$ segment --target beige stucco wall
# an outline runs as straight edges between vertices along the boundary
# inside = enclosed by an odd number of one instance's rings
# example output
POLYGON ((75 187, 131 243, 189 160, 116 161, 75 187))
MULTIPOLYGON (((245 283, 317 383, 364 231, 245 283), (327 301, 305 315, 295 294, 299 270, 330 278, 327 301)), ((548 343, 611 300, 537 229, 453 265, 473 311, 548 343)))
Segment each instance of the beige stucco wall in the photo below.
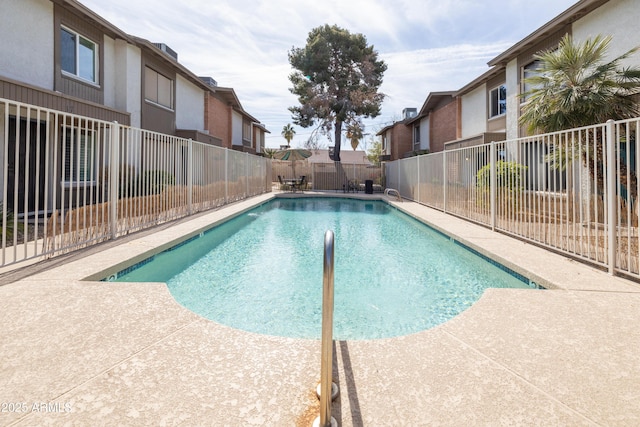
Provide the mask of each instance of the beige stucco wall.
MULTIPOLYGON (((141 50, 137 47, 130 44, 123 40, 115 40, 113 44, 113 55, 114 63, 108 67, 113 66, 113 77, 105 69, 105 104, 117 109, 129 112, 131 116, 131 126, 136 127, 141 127, 142 91, 142 61, 141 50), (108 98, 107 93, 112 93, 113 99, 108 98)), ((107 56, 105 51, 105 62, 107 62, 107 56)))
POLYGON ((2 0, 0 4, 0 27, 2 34, 2 39, 0 43, 0 74, 8 78, 50 90, 54 89, 54 52, 53 3, 49 0, 24 0, 14 1, 2 0))
POLYGON ((507 102, 506 123, 506 139, 516 139, 519 135, 518 131, 519 129, 518 122, 519 118, 520 100, 519 94, 520 90, 518 79, 519 70, 517 64, 517 60, 512 60, 507 64, 506 69, 507 102))
POLYGON ((465 138, 482 133, 486 131, 487 115, 486 84, 483 84, 472 91, 462 96, 462 108, 461 117, 462 133, 461 137, 465 138))
POLYGON ((100 47, 103 51, 104 59, 104 65, 102 71, 104 79, 103 85, 104 97, 104 104, 112 108, 116 108, 116 84, 115 84, 117 76, 116 51, 116 40, 110 37, 105 35, 102 43, 100 47))
POLYGON ((176 128, 183 129, 204 130, 204 90, 198 87, 189 81, 177 74, 176 81, 176 128))
MULTIPOLYGON (((638 0, 611 0, 593 12, 574 23, 572 29, 574 40, 579 41, 583 41, 598 35, 611 35, 613 38, 608 51, 609 59, 623 54, 633 47, 640 45, 640 33, 637 28, 640 23, 640 5, 638 0)), ((625 62, 627 65, 632 64, 638 66, 640 63, 640 54, 636 54, 625 62)))

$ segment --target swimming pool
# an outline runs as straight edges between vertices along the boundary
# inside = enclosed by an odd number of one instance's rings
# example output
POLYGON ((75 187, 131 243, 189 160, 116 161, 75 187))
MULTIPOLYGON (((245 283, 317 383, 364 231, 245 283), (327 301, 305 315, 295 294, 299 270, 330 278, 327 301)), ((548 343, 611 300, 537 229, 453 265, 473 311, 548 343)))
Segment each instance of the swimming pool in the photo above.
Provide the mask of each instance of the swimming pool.
POLYGON ((323 246, 325 230, 332 229, 335 234, 335 284, 334 335, 335 339, 371 339, 404 335, 427 329, 447 321, 472 305, 488 287, 531 288, 526 279, 480 257, 454 241, 383 202, 333 198, 298 198, 294 199, 276 199, 209 230, 185 243, 159 254, 110 278, 118 281, 141 282, 166 282, 174 298, 185 307, 207 318, 232 327, 259 333, 300 338, 319 338, 321 325, 323 246))

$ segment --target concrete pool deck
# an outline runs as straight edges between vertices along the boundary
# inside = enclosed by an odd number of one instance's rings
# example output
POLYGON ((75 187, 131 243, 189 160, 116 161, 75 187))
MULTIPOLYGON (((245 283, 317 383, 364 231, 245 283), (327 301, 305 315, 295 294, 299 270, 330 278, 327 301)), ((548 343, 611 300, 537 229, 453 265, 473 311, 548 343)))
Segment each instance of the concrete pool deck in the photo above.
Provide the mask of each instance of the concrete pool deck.
MULTIPOLYGON (((86 277, 118 271, 131 259, 143 259, 149 251, 168 247, 178 237, 196 234, 209 225, 271 199, 275 194, 267 194, 75 254, 24 268, 24 273, 6 273, 0 281, 0 311, 2 315, 0 342, 0 425, 180 425, 277 426, 310 425, 319 408, 314 393, 320 370, 320 341, 265 336, 233 329, 202 318, 176 304, 164 283, 144 284, 82 281, 86 277)), ((334 371, 341 393, 333 405, 333 415, 341 426, 536 425, 638 426, 640 417, 640 285, 573 260, 420 205, 406 201, 392 204, 540 283, 552 290, 490 289, 471 308, 443 325, 415 334, 391 339, 335 342, 334 371)))

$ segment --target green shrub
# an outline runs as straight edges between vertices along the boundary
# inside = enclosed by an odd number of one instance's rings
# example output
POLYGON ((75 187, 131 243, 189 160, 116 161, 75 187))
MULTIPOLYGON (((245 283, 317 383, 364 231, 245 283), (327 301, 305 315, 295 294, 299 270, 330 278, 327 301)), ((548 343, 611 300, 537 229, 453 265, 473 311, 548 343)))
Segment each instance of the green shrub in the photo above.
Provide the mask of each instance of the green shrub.
MULTIPOLYGON (((496 164, 496 190, 500 196, 500 200, 506 200, 509 206, 516 207, 518 196, 524 189, 523 182, 523 176, 528 167, 512 161, 509 162, 500 160, 496 164)), ((483 205, 488 198, 490 191, 491 164, 487 164, 478 171, 476 177, 477 199, 478 205, 483 205)))
MULTIPOLYGON (((8 241, 13 238, 14 234, 14 215, 12 210, 8 209, 6 216, 6 240, 8 241)), ((0 242, 3 236, 3 231, 5 228, 5 223, 1 220, 3 220, 2 214, 3 210, 3 202, 0 201, 0 242)), ((23 224, 19 221, 17 224, 17 231, 20 232, 24 230, 23 224)))

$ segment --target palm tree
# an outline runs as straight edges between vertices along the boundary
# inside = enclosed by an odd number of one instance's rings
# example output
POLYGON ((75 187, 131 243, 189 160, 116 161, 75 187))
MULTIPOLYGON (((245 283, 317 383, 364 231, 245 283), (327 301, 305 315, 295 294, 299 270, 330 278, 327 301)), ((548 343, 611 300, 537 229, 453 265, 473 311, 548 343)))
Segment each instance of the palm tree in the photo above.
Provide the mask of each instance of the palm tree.
POLYGON ((264 151, 264 157, 273 159, 275 154, 277 150, 272 148, 265 148, 264 151))
MULTIPOLYGON (((523 106, 520 124, 526 126, 530 133, 541 132, 552 132, 603 123, 610 119, 619 120, 638 116, 640 111, 632 96, 640 93, 640 69, 633 67, 622 67, 621 62, 636 52, 638 47, 634 48, 608 62, 603 61, 612 38, 599 36, 575 45, 570 35, 564 35, 557 49, 544 52, 534 57, 540 61, 535 75, 524 80, 534 88, 522 95, 527 100, 523 106)), ((592 134, 590 139, 595 142, 595 153, 587 153, 587 147, 580 147, 579 151, 592 176, 596 176, 599 188, 603 184, 602 169, 587 161, 587 157, 602 159, 603 144, 601 139, 592 134)), ((566 161, 570 160, 564 150, 555 150, 550 161, 556 166, 564 169, 566 161)), ((637 178, 634 172, 630 174, 632 191, 635 191, 637 178)), ((626 165, 621 165, 620 176, 627 177, 626 165)))
POLYGON ((349 139, 352 147, 355 152, 360 142, 363 137, 363 133, 361 125, 356 122, 355 123, 349 124, 347 128, 346 135, 347 139, 349 139))
POLYGON ((293 138, 295 136, 296 132, 292 125, 288 124, 283 127, 281 134, 287 141, 287 145, 290 146, 290 142, 293 138))

